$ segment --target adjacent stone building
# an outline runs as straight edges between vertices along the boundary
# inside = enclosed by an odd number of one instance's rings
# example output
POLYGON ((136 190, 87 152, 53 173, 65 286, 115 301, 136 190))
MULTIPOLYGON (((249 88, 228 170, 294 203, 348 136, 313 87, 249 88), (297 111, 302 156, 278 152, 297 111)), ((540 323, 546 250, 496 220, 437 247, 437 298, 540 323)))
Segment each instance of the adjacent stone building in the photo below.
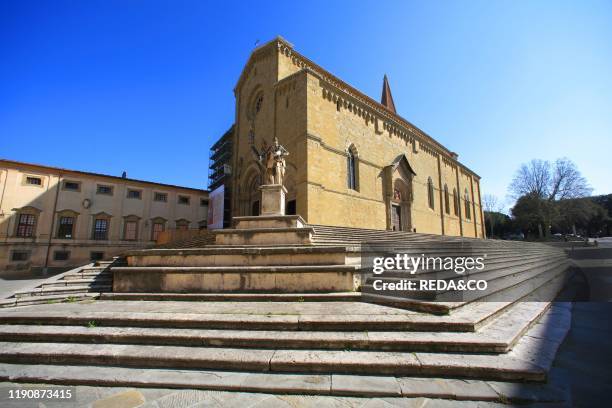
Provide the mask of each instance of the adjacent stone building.
POLYGON ((188 229, 205 228, 208 208, 208 191, 99 174, 5 160, 0 160, 0 270, 40 268, 67 268, 85 263, 90 260, 107 259, 127 249, 140 247, 152 244, 160 233, 168 229, 188 229))
POLYGON ((485 237, 481 202, 480 177, 458 161, 458 155, 450 151, 424 132, 397 114, 388 82, 385 76, 381 104, 363 94, 300 54, 285 40, 278 38, 253 51, 234 89, 236 101, 235 122, 233 130, 232 216, 258 214, 260 203, 260 169, 255 155, 276 137, 288 150, 286 182, 286 212, 300 214, 308 223, 378 229, 400 230, 469 237, 485 237))

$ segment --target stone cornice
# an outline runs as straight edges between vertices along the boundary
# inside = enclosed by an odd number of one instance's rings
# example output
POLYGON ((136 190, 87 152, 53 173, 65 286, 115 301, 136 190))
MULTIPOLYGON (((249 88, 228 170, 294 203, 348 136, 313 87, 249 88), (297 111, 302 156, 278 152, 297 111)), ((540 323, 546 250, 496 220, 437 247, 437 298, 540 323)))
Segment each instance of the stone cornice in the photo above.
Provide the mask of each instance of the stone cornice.
POLYGON ((456 162, 458 166, 468 172, 476 178, 480 178, 478 175, 452 157, 453 153, 426 133, 405 119, 398 115, 392 113, 381 104, 348 84, 327 71, 306 57, 294 50, 292 45, 286 42, 281 38, 277 38, 276 43, 279 53, 291 59, 293 64, 307 71, 334 88, 346 97, 350 97, 361 105, 358 109, 367 110, 367 115, 371 116, 370 120, 380 119, 383 123, 383 130, 387 130, 392 134, 409 139, 413 138, 419 141, 421 145, 426 146, 429 151, 436 154, 440 154, 444 157, 456 162))

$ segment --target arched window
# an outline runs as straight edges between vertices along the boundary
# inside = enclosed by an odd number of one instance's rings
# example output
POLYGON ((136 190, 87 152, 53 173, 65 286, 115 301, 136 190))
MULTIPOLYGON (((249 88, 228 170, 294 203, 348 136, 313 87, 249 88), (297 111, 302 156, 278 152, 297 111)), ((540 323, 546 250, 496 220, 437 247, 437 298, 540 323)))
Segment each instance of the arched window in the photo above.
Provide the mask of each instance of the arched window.
POLYGON ((470 199, 469 194, 467 188, 465 190, 465 215, 468 220, 471 219, 470 203, 470 199))
POLYGON ((428 204, 431 209, 434 209, 434 188, 433 183, 431 177, 429 177, 428 180, 428 186, 427 184, 428 192, 428 204))
POLYGON ((353 145, 348 149, 347 160, 347 188, 358 191, 358 164, 357 151, 353 145))
POLYGON ((457 193, 457 191, 454 187, 453 192, 453 198, 454 210, 454 214, 455 216, 459 216, 459 199, 457 193))
POLYGON ((445 208, 445 212, 448 214, 450 214, 450 207, 449 192, 448 187, 445 183, 444 188, 444 194, 445 208))
POLYGON ((255 114, 259 113, 260 109, 261 110, 263 103, 263 95, 261 94, 256 98, 255 105, 255 114))
POLYGON ((263 107, 264 97, 263 91, 259 85, 253 91, 249 97, 248 102, 247 109, 246 113, 249 120, 254 120, 263 107))

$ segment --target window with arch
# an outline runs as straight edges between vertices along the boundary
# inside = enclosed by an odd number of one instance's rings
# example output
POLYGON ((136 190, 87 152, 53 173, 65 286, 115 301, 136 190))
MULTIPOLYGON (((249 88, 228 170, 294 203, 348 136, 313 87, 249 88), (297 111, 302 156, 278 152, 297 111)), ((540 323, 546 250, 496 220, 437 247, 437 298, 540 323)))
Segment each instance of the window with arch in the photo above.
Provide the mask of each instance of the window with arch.
POLYGON ((434 188, 432 179, 429 176, 427 185, 428 193, 428 204, 429 206, 433 211, 434 207, 434 188))
POLYGON ((257 85, 250 94, 247 100, 247 105, 246 112, 248 120, 254 120, 263 107, 264 95, 263 90, 260 85, 257 85))
POLYGON ((185 231, 189 229, 190 221, 185 219, 179 219, 175 221, 177 230, 183 230, 185 231))
POLYGON ((468 220, 471 219, 470 203, 470 199, 469 194, 467 188, 465 190, 465 215, 468 220))
POLYGON ((453 196, 454 214, 455 216, 459 216, 459 199, 457 193, 457 191, 454 187, 453 192, 453 196))
POLYGON ((446 214, 450 214, 450 200, 448 187, 445 183, 444 188, 444 198, 445 210, 446 214))
POLYGON ((350 145, 352 146, 348 149, 347 156, 347 187, 353 190, 358 191, 358 160, 357 151, 354 145, 350 145))
POLYGON ((263 94, 259 94, 256 99, 255 101, 254 112, 255 114, 259 113, 262 107, 263 103, 263 94))

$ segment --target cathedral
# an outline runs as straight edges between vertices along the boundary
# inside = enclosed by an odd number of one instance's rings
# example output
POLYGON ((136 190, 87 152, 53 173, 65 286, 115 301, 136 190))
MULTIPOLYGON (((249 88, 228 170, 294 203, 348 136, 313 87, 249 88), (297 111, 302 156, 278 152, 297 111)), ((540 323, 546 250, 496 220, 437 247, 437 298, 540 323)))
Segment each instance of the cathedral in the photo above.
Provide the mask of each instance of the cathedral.
POLYGON ((236 104, 234 125, 231 130, 231 175, 228 183, 231 187, 230 212, 232 216, 259 215, 262 175, 257 153, 277 139, 288 151, 284 181, 286 189, 286 213, 301 215, 307 223, 373 229, 407 231, 445 235, 485 238, 485 230, 481 202, 480 177, 458 161, 458 155, 400 116, 396 111, 388 80, 385 75, 380 103, 365 95, 296 51, 290 43, 279 37, 253 50, 234 88, 236 104))

